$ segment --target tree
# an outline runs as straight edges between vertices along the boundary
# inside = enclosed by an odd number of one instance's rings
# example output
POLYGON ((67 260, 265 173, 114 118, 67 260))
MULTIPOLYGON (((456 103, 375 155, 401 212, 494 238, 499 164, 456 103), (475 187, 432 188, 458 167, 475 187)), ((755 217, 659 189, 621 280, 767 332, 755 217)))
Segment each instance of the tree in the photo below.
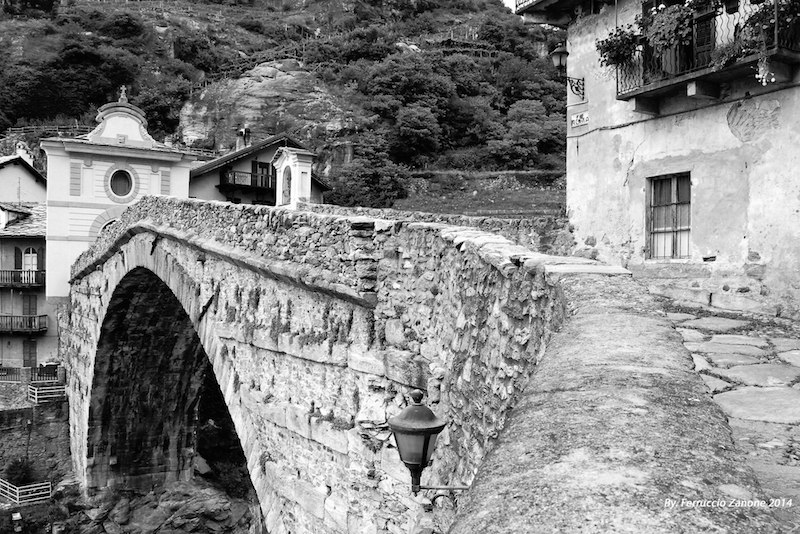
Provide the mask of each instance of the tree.
POLYGON ((407 197, 405 185, 409 178, 409 173, 405 167, 394 163, 388 158, 386 133, 371 131, 363 133, 360 143, 357 147, 357 155, 352 162, 341 167, 332 174, 331 179, 333 189, 325 194, 325 202, 346 206, 391 207, 395 200, 407 197))
POLYGON ((440 139, 442 130, 430 108, 417 104, 413 104, 399 109, 396 119, 396 137, 392 148, 392 152, 396 159, 414 165, 420 163, 420 158, 436 151, 440 148, 440 139))

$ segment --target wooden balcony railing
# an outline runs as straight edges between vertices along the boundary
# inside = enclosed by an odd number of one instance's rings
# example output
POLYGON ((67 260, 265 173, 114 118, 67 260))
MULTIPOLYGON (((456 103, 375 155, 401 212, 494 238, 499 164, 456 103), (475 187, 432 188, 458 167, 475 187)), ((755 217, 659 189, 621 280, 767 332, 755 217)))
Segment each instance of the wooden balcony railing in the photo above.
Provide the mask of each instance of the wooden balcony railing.
POLYGON ((35 287, 44 286, 45 282, 45 270, 0 270, 0 287, 35 287))
POLYGON ((780 61, 795 63, 800 61, 800 0, 741 0, 738 4, 734 1, 723 4, 712 2, 703 10, 695 12, 692 23, 692 42, 688 45, 679 45, 665 51, 658 52, 649 47, 646 42, 641 43, 632 60, 617 67, 617 97, 623 99, 662 92, 673 83, 680 83, 700 78, 707 78, 712 81, 721 81, 741 76, 756 76, 755 65, 759 58, 776 58, 780 61))
POLYGON ((275 189, 275 177, 268 174, 259 174, 240 171, 234 171, 230 170, 222 173, 220 179, 220 185, 227 186, 241 186, 264 189, 275 189))
POLYGON ((9 315, 7 316, 0 316, 0 333, 34 333, 46 331, 48 326, 48 315, 14 316, 9 315))

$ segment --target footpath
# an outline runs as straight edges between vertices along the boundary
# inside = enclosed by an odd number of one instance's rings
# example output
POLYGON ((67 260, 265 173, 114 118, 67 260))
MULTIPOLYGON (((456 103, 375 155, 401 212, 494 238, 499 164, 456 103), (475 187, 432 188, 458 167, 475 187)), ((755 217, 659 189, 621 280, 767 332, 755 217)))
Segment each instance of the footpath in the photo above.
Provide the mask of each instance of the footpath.
POLYGON ((691 352, 696 370, 706 384, 713 399, 727 416, 736 446, 746 455, 747 461, 757 476, 765 497, 787 532, 800 532, 800 325, 786 320, 734 314, 711 309, 691 310, 674 308, 667 314, 683 337, 685 347, 691 352))

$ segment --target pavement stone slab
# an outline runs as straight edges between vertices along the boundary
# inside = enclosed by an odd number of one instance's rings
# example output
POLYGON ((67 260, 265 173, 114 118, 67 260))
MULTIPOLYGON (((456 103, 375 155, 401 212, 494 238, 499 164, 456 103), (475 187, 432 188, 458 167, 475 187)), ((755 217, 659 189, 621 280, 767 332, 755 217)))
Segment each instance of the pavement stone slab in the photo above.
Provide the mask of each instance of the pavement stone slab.
POLYGON ((767 352, 757 347, 748 345, 738 344, 727 344, 711 342, 685 342, 686 348, 693 352, 712 353, 716 353, 739 354, 757 357, 761 356, 765 356, 767 352))
POLYGON ((712 393, 718 393, 726 390, 732 387, 732 384, 729 383, 716 377, 710 376, 705 374, 701 374, 701 377, 705 383, 712 393))
POLYGON ((782 352, 778 353, 778 357, 785 362, 791 365, 795 366, 800 367, 800 350, 788 350, 790 351, 782 352))
POLYGON ((800 349, 800 339, 787 338, 775 337, 770 337, 769 341, 774 345, 776 352, 783 352, 791 350, 800 349))
POLYGON ((743 419, 794 425, 800 424, 800 390, 783 387, 766 387, 746 386, 731 391, 720 393, 713 397, 716 402, 728 416, 743 419))
POLYGON ((702 332, 692 329, 688 329, 678 328, 677 331, 682 335, 684 342, 703 342, 706 336, 702 332))
MULTIPOLYGON (((771 364, 761 364, 738 366, 732 367, 728 369, 719 369, 715 373, 751 386, 786 386, 800 376, 800 369, 786 364, 771 364)), ((800 414, 800 403, 797 407, 800 414)))
POLYGON ((727 334, 714 334, 710 341, 713 343, 732 344, 737 345, 749 345, 762 348, 767 347, 769 344, 767 340, 763 338, 743 335, 727 334))
POLYGON ((738 354, 727 354, 721 353, 719 354, 708 354, 707 356, 715 367, 720 367, 725 368, 737 365, 752 365, 760 363, 760 360, 754 357, 738 354))
POLYGON ((750 324, 748 321, 732 319, 710 316, 681 323, 681 327, 687 327, 696 328, 718 332, 725 332, 737 328, 744 327, 750 324))
POLYGON ((688 320, 694 319, 698 318, 694 315, 685 313, 667 313, 667 317, 674 322, 678 322, 688 320))
POLYGON ((696 354, 692 354, 694 365, 695 371, 700 372, 706 370, 711 370, 712 368, 706 359, 701 355, 696 354))

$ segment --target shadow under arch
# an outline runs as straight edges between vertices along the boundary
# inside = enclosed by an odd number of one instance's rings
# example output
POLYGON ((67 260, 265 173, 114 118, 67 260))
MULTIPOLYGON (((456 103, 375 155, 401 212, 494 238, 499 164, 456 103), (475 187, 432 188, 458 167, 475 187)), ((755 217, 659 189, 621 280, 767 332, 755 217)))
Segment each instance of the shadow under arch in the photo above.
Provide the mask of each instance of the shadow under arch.
POLYGON ((213 371, 194 325, 172 290, 155 274, 146 268, 135 267, 118 283, 109 301, 97 344, 88 418, 86 482, 88 491, 109 487, 148 489, 170 482, 191 479, 197 440, 199 400, 203 392, 204 384, 213 371))

